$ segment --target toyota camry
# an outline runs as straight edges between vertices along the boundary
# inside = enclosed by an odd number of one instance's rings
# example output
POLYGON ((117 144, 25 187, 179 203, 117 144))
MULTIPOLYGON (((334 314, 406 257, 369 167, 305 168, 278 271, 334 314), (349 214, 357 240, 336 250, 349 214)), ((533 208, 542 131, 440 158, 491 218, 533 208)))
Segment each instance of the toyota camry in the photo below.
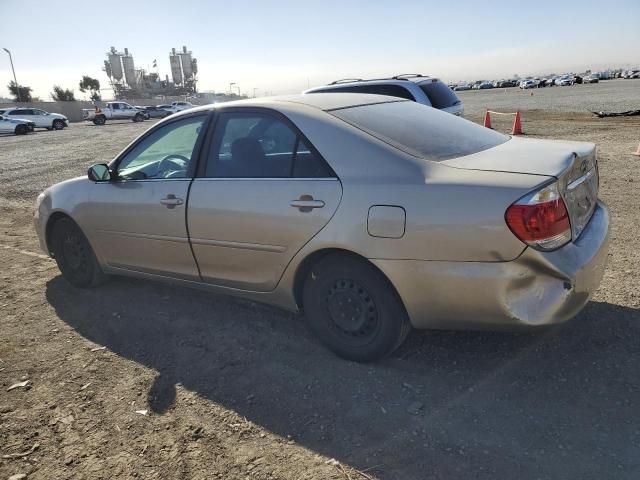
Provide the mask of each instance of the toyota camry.
POLYGON ((62 274, 74 287, 93 287, 112 274, 164 280, 270 303, 294 311, 303 311, 310 328, 327 347, 344 358, 367 362, 384 357, 400 345, 412 327, 422 329, 509 329, 541 327, 570 319, 586 304, 602 279, 608 247, 609 212, 598 198, 599 173, 595 146, 590 143, 526 139, 506 136, 463 119, 411 101, 377 95, 326 93, 249 100, 194 108, 160 121, 126 148, 110 163, 93 165, 86 176, 56 184, 39 195, 34 223, 43 249, 56 260, 62 274))

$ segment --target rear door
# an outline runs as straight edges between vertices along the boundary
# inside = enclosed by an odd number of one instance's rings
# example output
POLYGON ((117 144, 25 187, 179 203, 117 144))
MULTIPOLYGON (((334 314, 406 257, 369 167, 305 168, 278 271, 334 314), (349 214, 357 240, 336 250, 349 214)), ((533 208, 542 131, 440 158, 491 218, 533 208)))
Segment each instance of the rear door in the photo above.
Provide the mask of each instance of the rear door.
POLYGON ((11 118, 16 119, 21 119, 27 121, 33 121, 33 110, 24 108, 25 109, 19 109, 13 110, 8 112, 8 116, 11 118))
POLYGON ((340 202, 342 191, 341 184, 329 166, 305 137, 284 117, 267 109, 234 109, 218 114, 214 132, 205 148, 198 176, 191 186, 188 210, 188 225, 191 243, 203 281, 212 284, 255 291, 269 291, 275 288, 290 260, 304 245, 326 225, 340 202))

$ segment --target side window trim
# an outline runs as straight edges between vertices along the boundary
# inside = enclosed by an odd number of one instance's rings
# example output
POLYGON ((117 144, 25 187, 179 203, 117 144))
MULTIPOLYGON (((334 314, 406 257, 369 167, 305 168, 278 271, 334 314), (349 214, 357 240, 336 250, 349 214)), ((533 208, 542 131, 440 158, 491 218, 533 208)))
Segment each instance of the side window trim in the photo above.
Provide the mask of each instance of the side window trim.
POLYGON ((127 182, 175 181, 191 181, 195 176, 203 151, 203 145, 205 140, 208 135, 209 125, 213 116, 213 112, 199 112, 176 117, 167 122, 160 123, 150 129, 131 143, 108 164, 111 171, 116 171, 122 160, 135 148, 148 137, 161 128, 187 119, 198 117, 205 117, 193 151, 193 157, 187 172, 187 176, 183 178, 165 179, 160 178, 138 179, 128 179, 127 182))
POLYGON ((220 107, 213 110, 209 124, 206 133, 206 139, 201 146, 199 154, 198 165, 194 178, 199 179, 222 180, 271 180, 276 179, 280 180, 337 179, 338 177, 334 170, 299 128, 285 115, 275 110, 264 107, 220 107), (319 160, 324 163, 331 176, 318 178, 312 177, 307 178, 299 177, 293 177, 293 173, 298 152, 294 152, 294 157, 291 166, 291 173, 289 178, 276 177, 272 178, 258 177, 225 178, 209 177, 206 176, 207 157, 211 147, 216 131, 220 124, 219 119, 223 113, 233 113, 262 114, 269 115, 282 122, 292 130, 296 136, 296 151, 299 143, 304 143, 319 160))

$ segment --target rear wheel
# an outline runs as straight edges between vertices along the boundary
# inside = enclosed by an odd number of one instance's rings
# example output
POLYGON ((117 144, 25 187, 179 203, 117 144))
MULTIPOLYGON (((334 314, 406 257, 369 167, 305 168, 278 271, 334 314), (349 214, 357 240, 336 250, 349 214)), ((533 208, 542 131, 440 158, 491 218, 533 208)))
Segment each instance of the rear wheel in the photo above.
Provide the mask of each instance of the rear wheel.
POLYGON ((132 120, 135 122, 140 122, 144 121, 144 116, 141 114, 136 114, 133 118, 132 120))
POLYGON ((70 218, 62 218, 53 225, 51 237, 51 246, 57 264, 64 278, 75 287, 84 288, 95 286, 102 282, 105 276, 100 267, 93 251, 86 237, 77 225, 70 218))
POLYGON ((106 118, 102 115, 101 115, 94 118, 93 123, 96 125, 104 125, 106 122, 106 118))
POLYGON ((52 126, 54 130, 60 130, 64 129, 65 125, 63 121, 58 119, 57 119, 53 121, 52 126))
POLYGON ((372 265, 365 261, 346 255, 339 254, 326 257, 313 267, 309 273, 304 286, 303 301, 305 315, 312 330, 327 347, 342 358, 363 362, 378 360, 390 354, 403 342, 411 328, 405 309, 389 281, 372 265))
POLYGON ((28 133, 29 129, 27 125, 21 124, 20 124, 16 126, 15 130, 15 134, 19 135, 23 135, 28 133))

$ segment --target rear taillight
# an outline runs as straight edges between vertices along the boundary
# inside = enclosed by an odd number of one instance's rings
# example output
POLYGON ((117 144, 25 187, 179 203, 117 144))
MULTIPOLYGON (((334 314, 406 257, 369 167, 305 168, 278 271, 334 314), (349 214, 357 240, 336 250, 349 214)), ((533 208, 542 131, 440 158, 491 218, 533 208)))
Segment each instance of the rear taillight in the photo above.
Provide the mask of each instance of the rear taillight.
POLYGON ((522 241, 528 245, 539 250, 548 251, 556 249, 571 241, 571 227, 567 208, 558 190, 557 183, 553 183, 523 197, 510 206, 505 213, 505 220, 512 232, 522 241))

